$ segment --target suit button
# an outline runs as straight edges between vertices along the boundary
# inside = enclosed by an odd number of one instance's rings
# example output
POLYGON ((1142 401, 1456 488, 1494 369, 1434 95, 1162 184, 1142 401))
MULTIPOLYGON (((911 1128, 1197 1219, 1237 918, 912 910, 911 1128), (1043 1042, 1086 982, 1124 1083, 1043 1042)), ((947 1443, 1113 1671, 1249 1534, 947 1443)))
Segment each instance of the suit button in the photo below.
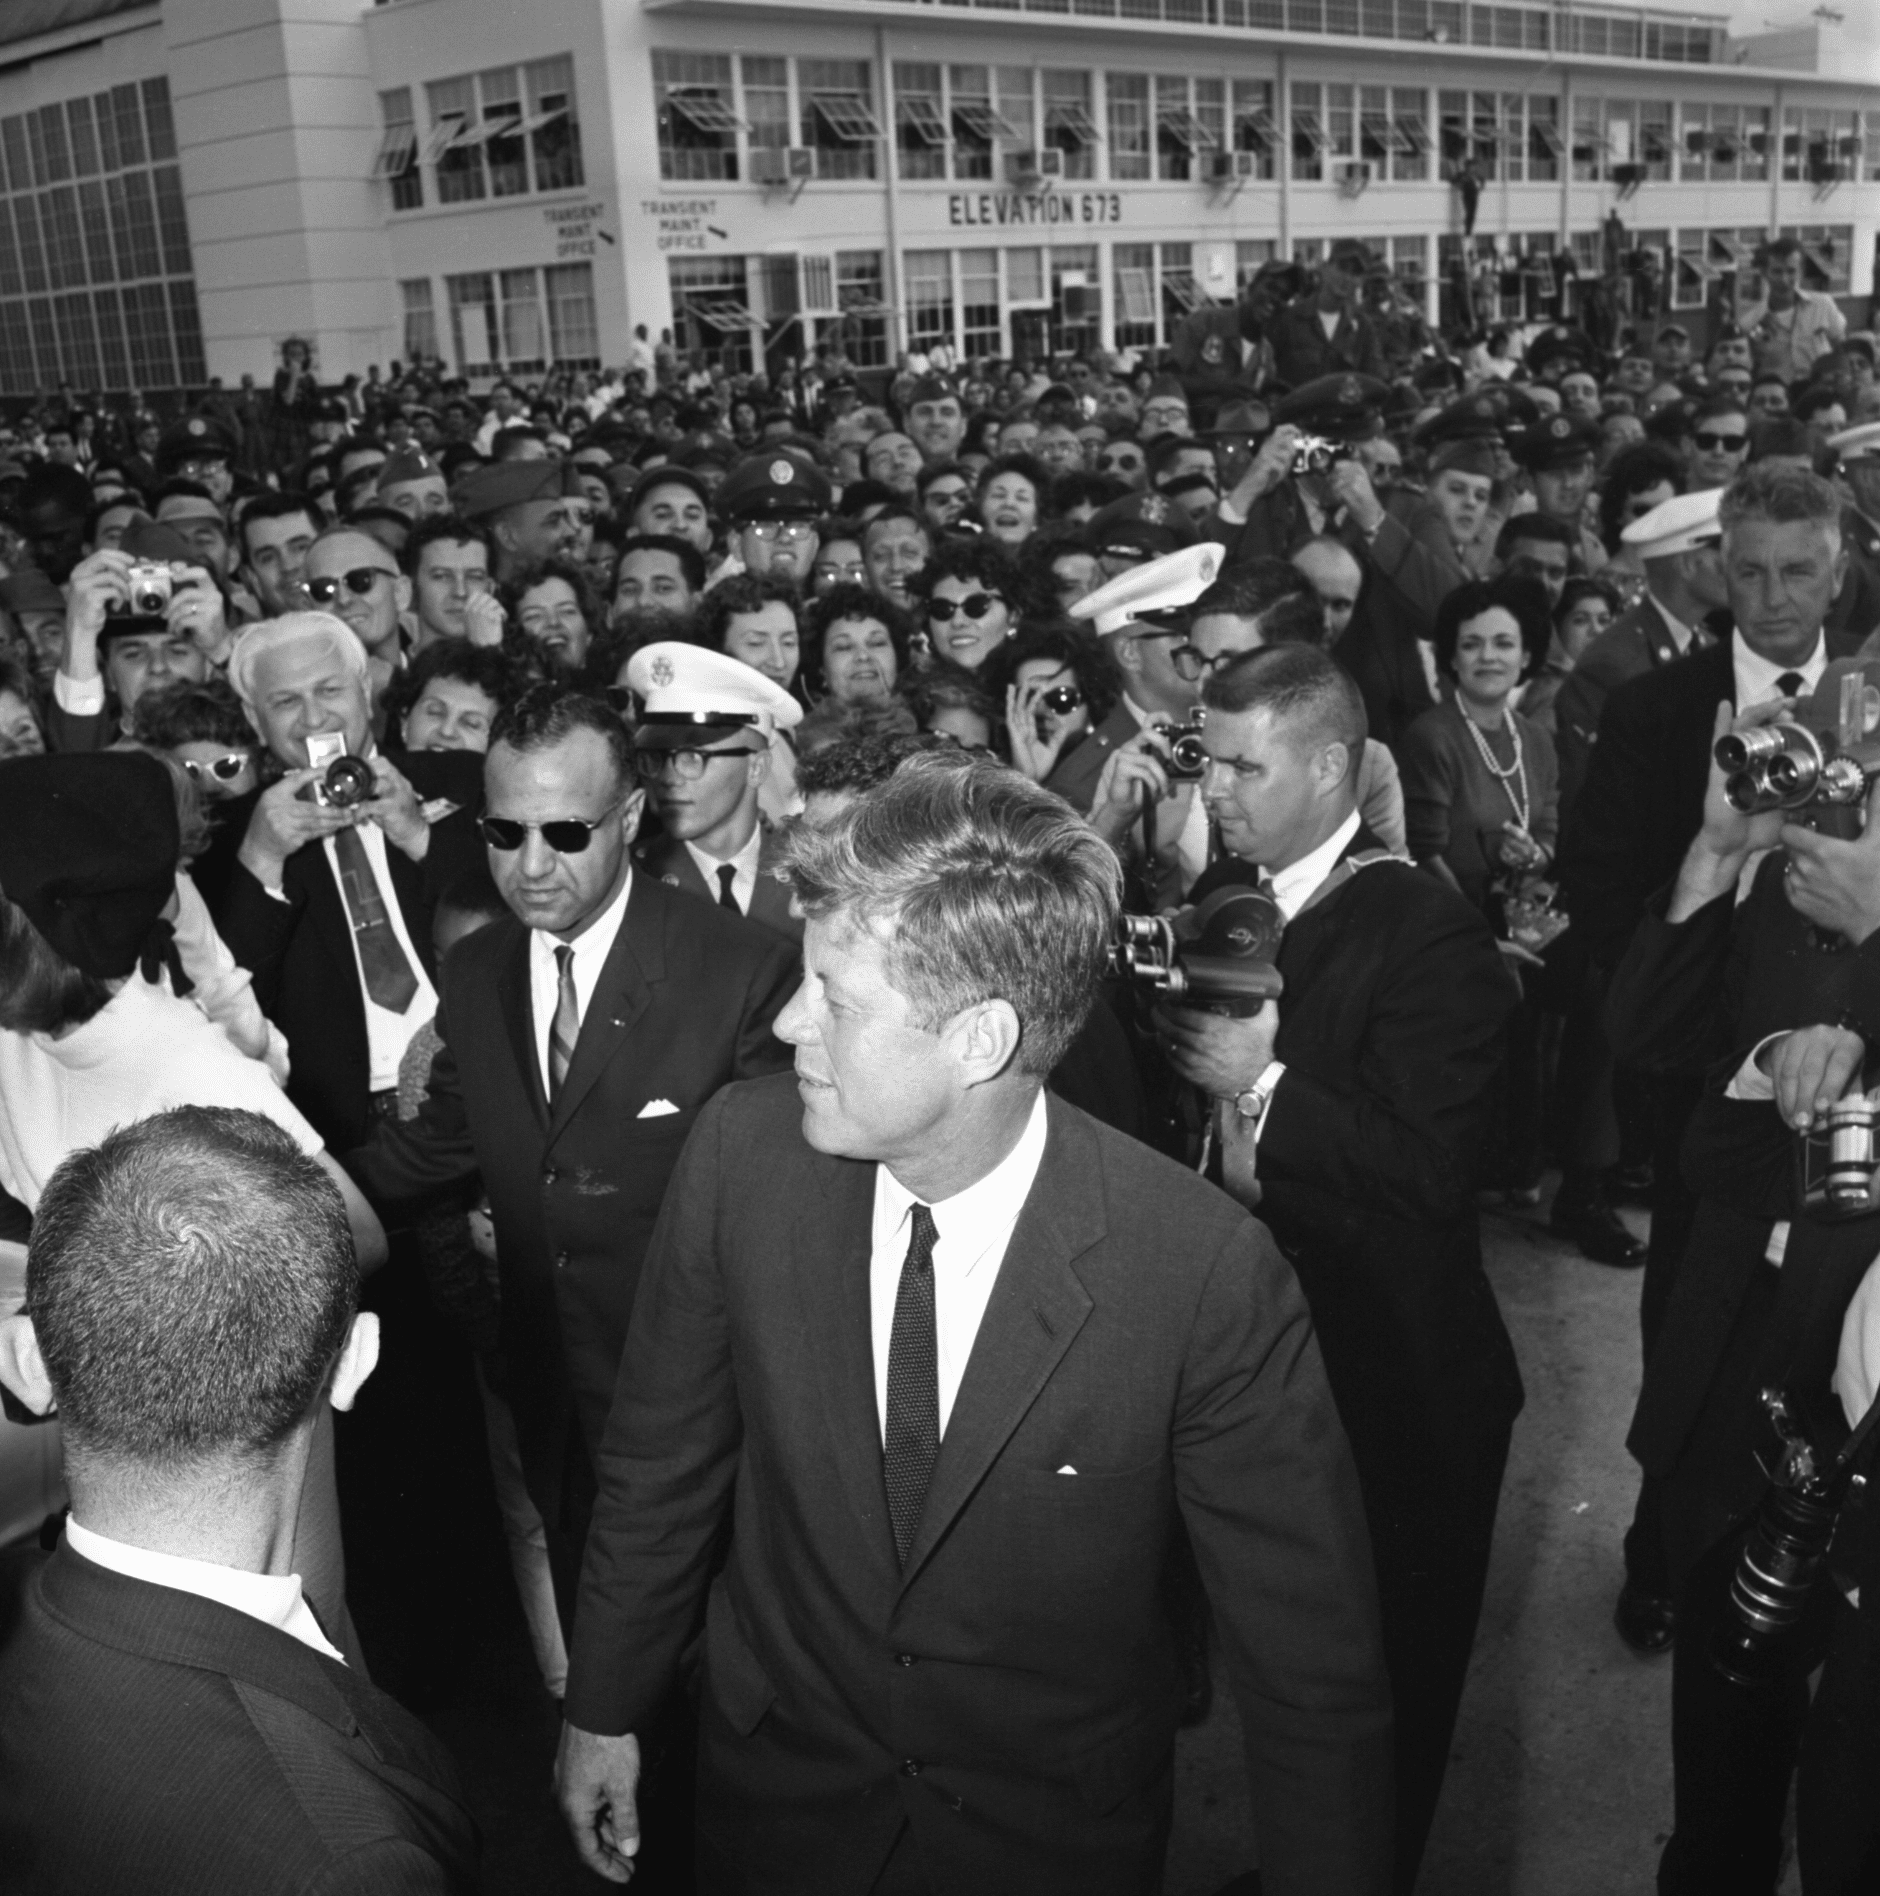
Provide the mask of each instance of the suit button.
POLYGON ((555 1183, 559 1176, 558 1168, 552 1163, 546 1163, 543 1168, 542 1176, 545 1183, 551 1185, 555 1183))
POLYGON ((916 1758, 904 1759, 900 1767, 901 1774, 911 1778, 917 1777, 921 1774, 923 1767, 922 1761, 916 1758))
POLYGON ((916 1662, 916 1655, 904 1652, 894 1655, 895 1663, 902 1668, 911 1668, 916 1662))
POLYGON ((564 1249, 556 1253, 555 1261, 558 1268, 565 1268, 570 1260, 570 1253, 564 1249))

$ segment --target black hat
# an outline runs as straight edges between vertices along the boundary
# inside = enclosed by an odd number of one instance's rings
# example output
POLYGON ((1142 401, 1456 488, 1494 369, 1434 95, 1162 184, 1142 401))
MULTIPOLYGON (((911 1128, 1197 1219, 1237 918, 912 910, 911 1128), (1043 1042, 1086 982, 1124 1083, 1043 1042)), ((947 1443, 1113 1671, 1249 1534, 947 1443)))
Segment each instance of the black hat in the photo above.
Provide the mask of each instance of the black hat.
POLYGON ((1158 491, 1132 493, 1105 506, 1092 516, 1084 531, 1085 544, 1094 553, 1112 552, 1149 560, 1194 545, 1200 538, 1185 510, 1158 491))
POLYGON ((152 976, 170 949, 169 930, 161 915, 174 893, 181 843, 175 795, 167 768, 141 750, 57 753, 0 761, 0 805, 9 815, 0 828, 0 887, 59 955, 87 975, 103 980, 125 977, 141 966, 152 976))
POLYGON ((29 612, 57 612, 63 615, 66 609, 66 601, 59 587, 37 567, 23 567, 0 580, 0 607, 15 614, 29 612))
POLYGON ((1501 438, 1502 418, 1498 405, 1481 390, 1447 405, 1415 429, 1413 439, 1418 445, 1428 448, 1455 441, 1495 441, 1501 438))
POLYGON ((728 522, 789 518, 820 518, 830 511, 833 497, 831 483, 821 470, 805 459, 781 450, 769 450, 746 458, 733 468, 718 488, 716 502, 720 515, 728 522))
POLYGON ((1576 367, 1590 368, 1596 366, 1598 355, 1597 347, 1585 331, 1569 325, 1557 325, 1543 331, 1528 344, 1524 357, 1530 370, 1537 373, 1550 362, 1559 359, 1569 360, 1576 367))
POLYGON ((165 431, 160 438, 155 456, 155 466, 159 477, 168 478, 184 459, 212 455, 231 462, 238 457, 239 444, 232 432, 216 417, 198 414, 188 417, 165 431))
POLYGON ((1599 424, 1587 419, 1562 413, 1548 416, 1523 431, 1510 445, 1514 458, 1530 472, 1551 470, 1597 454, 1601 439, 1599 424))
POLYGON ((1384 382, 1369 376, 1349 372, 1315 378, 1283 398, 1272 411, 1275 426, 1290 425, 1305 432, 1347 442, 1370 439, 1382 431, 1382 410, 1390 392, 1384 382))
MULTIPOLYGON (((693 470, 668 462, 660 462, 640 473, 633 481, 624 501, 624 512, 629 520, 650 492, 659 486, 676 484, 688 489, 710 510, 713 494, 704 479, 693 470)), ((614 473, 615 483, 618 487, 622 470, 617 467, 614 473)))
POLYGON ((906 396, 906 404, 910 409, 915 403, 940 401, 949 399, 958 400, 958 391, 948 379, 938 374, 927 374, 918 379, 906 396))

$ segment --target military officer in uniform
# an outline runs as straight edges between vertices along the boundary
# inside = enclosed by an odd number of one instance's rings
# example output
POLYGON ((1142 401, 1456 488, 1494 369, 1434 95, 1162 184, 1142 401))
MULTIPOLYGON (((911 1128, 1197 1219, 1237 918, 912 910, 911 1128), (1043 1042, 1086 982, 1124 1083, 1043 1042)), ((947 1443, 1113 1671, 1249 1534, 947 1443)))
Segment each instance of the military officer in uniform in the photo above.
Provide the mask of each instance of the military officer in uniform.
POLYGON ((663 825, 663 835, 638 851, 639 867, 664 882, 800 943, 803 923, 791 914, 788 892, 770 873, 777 851, 774 833, 760 820, 759 791, 769 772, 775 734, 795 727, 803 715, 801 705, 761 672, 721 653, 676 641, 663 641, 639 649, 628 663, 627 683, 644 703, 636 733, 638 772, 663 825))
POLYGON ((1523 430, 1510 446, 1515 459, 1529 473, 1538 512, 1563 524, 1573 533, 1577 550, 1575 570, 1591 573, 1605 565, 1607 556, 1596 534, 1584 522, 1584 506, 1594 484, 1600 437, 1598 424, 1580 417, 1563 413, 1547 416, 1523 430))
POLYGON ((728 556, 709 581, 714 585, 743 571, 806 587, 820 544, 815 522, 832 512, 833 492, 827 476, 806 459, 779 447, 746 458, 731 469, 717 490, 716 507, 727 528, 728 556))

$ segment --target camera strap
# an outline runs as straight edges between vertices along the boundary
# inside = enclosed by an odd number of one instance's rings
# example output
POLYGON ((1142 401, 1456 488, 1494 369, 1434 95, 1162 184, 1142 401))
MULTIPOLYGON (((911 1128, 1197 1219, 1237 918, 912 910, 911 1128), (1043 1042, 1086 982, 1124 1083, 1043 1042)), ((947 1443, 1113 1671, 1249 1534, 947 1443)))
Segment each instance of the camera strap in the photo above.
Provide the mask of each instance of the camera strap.
POLYGON ((1340 861, 1300 907, 1294 918, 1312 908, 1338 890, 1361 870, 1383 863, 1395 862, 1407 866, 1414 866, 1411 858, 1380 847, 1348 855, 1340 861))

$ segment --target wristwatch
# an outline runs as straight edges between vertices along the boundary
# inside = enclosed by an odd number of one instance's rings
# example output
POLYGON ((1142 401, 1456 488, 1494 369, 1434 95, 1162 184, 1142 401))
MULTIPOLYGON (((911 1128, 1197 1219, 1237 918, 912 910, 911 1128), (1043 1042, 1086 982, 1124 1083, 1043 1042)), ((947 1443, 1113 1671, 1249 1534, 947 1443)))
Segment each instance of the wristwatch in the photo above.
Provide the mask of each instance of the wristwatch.
POLYGON ((1270 1105, 1272 1096, 1285 1071, 1284 1063, 1272 1061, 1262 1072, 1253 1084, 1234 1097, 1236 1114, 1242 1123, 1257 1134, 1270 1105))

